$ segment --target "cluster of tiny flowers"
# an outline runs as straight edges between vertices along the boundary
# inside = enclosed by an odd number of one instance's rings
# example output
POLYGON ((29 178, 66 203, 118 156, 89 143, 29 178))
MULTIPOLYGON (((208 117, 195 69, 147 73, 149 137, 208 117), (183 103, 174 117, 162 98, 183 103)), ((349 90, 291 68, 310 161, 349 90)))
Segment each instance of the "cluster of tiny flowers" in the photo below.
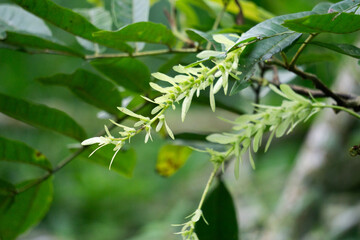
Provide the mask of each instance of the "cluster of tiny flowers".
MULTIPOLYGON (((116 145, 114 149, 115 153, 110 163, 110 167, 116 155, 127 140, 143 130, 146 130, 145 143, 151 138, 152 125, 157 122, 155 129, 158 133, 164 125, 169 136, 174 140, 174 135, 165 120, 165 111, 169 108, 175 109, 177 104, 182 103, 181 118, 183 122, 190 107, 194 95, 199 96, 201 91, 204 90, 210 86, 210 101, 211 109, 215 112, 215 99, 214 95, 223 87, 225 95, 228 90, 229 75, 237 79, 240 73, 237 70, 240 52, 244 49, 240 48, 228 53, 225 58, 220 58, 214 57, 210 58, 216 65, 211 68, 206 67, 200 62, 194 67, 187 67, 179 65, 173 67, 174 71, 178 73, 174 78, 158 72, 151 75, 162 82, 166 85, 150 82, 151 87, 162 95, 153 100, 143 96, 144 99, 156 105, 150 113, 155 116, 151 118, 137 114, 126 108, 121 107, 117 108, 123 113, 138 120, 133 127, 129 127, 121 125, 112 121, 111 122, 124 130, 119 133, 121 137, 116 138, 111 135, 106 127, 105 128, 107 135, 102 137, 96 137, 88 139, 82 142, 82 145, 86 145, 99 144, 99 146, 90 156, 96 151, 102 147, 111 144, 116 145)), ((234 45, 234 42, 224 37, 217 37, 218 41, 223 44, 225 50, 234 45)), ((225 56, 225 52, 221 52, 211 51, 214 55, 225 56)), ((197 56, 201 58, 210 51, 204 51, 197 56)))
POLYGON ((254 152, 257 152, 261 144, 264 132, 269 131, 271 132, 266 145, 265 150, 266 152, 274 136, 280 137, 291 132, 300 122, 307 121, 311 116, 320 111, 324 104, 318 102, 309 100, 294 92, 288 85, 282 84, 280 87, 281 91, 274 86, 270 85, 271 89, 278 94, 287 99, 282 102, 281 106, 254 105, 257 107, 257 113, 253 114, 243 115, 234 121, 234 133, 213 134, 207 137, 207 141, 223 144, 228 144, 232 146, 231 150, 233 155, 236 157, 235 172, 235 176, 238 177, 239 173, 239 164, 241 161, 241 156, 247 151, 249 151, 249 157, 252 167, 255 168, 255 165, 251 153, 250 147, 252 142, 252 148, 254 152))

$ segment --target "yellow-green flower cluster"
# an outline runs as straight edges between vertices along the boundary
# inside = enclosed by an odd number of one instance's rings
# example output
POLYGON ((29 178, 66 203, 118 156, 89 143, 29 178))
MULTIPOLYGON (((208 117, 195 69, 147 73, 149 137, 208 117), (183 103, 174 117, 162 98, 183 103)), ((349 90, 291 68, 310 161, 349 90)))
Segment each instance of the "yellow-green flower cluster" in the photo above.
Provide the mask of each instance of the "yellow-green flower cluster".
POLYGON ((256 168, 252 157, 250 147, 252 143, 253 152, 257 152, 261 144, 264 132, 269 131, 271 132, 266 145, 265 150, 266 152, 274 136, 279 137, 289 133, 301 122, 306 121, 314 114, 321 110, 324 106, 324 104, 307 99, 296 93, 287 85, 284 84, 280 86, 281 91, 271 84, 270 87, 272 90, 286 99, 282 102, 281 106, 254 105, 258 108, 257 113, 242 115, 235 120, 233 129, 236 130, 232 133, 213 134, 207 137, 207 140, 213 142, 221 144, 228 144, 232 146, 230 155, 236 155, 235 176, 238 177, 239 173, 239 166, 243 154, 247 151, 249 151, 249 157, 252 167, 256 168))
MULTIPOLYGON (((164 125, 169 136, 174 139, 174 135, 166 122, 164 113, 169 108, 175 109, 177 104, 182 102, 181 117, 183 122, 189 109, 194 95, 199 96, 201 91, 204 90, 210 86, 210 101, 211 109, 215 111, 215 95, 222 87, 226 95, 228 89, 229 75, 237 79, 240 73, 237 69, 239 58, 242 48, 240 48, 225 55, 225 52, 205 51, 198 55, 199 58, 206 57, 198 63, 195 67, 187 67, 179 65, 173 67, 174 71, 178 73, 174 78, 161 73, 153 73, 152 76, 160 81, 160 83, 151 82, 150 85, 154 90, 162 94, 153 100, 143 96, 144 99, 157 105, 151 110, 152 118, 147 117, 137 114, 126 108, 121 107, 117 108, 123 113, 138 120, 132 127, 125 126, 112 122, 122 129, 119 133, 121 137, 114 138, 106 128, 107 136, 91 138, 82 142, 82 145, 100 144, 99 146, 93 153, 100 148, 111 143, 115 145, 114 149, 115 153, 111 161, 110 166, 117 153, 127 140, 143 130, 146 130, 145 142, 152 138, 151 136, 152 126, 157 123, 155 129, 158 133, 164 125), (211 68, 204 66, 201 62, 210 60, 216 65, 211 68), (208 57, 209 53, 212 56, 208 57)), ((213 38, 223 45, 225 49, 229 48, 235 44, 234 42, 221 35, 213 38)))

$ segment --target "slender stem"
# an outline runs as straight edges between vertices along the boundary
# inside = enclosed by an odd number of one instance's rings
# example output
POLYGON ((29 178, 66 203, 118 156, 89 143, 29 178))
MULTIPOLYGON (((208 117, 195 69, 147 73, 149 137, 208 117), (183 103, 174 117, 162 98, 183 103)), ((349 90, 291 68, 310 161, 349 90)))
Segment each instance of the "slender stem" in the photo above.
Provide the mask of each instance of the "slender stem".
POLYGON ((338 110, 344 111, 357 118, 360 119, 360 115, 351 110, 347 108, 342 106, 332 105, 322 105, 318 104, 320 105, 315 105, 316 107, 323 108, 330 108, 338 110))
POLYGON ((85 58, 86 60, 90 60, 104 58, 115 58, 134 57, 139 57, 150 56, 166 54, 175 53, 195 53, 200 51, 196 48, 188 48, 186 49, 166 49, 147 51, 139 52, 131 54, 127 53, 120 53, 106 54, 90 55, 86 55, 85 58))
POLYGON ((310 34, 308 37, 300 47, 294 56, 289 65, 289 68, 292 68, 295 64, 300 55, 303 51, 307 45, 317 34, 310 34))
POLYGON ((282 51, 281 50, 280 54, 287 68, 289 65, 289 64, 286 54, 282 51))
POLYGON ((197 210, 201 210, 203 204, 210 187, 214 179, 219 168, 221 164, 219 163, 215 163, 214 168, 208 180, 205 188, 202 194, 202 195, 201 199, 197 208, 197 210))

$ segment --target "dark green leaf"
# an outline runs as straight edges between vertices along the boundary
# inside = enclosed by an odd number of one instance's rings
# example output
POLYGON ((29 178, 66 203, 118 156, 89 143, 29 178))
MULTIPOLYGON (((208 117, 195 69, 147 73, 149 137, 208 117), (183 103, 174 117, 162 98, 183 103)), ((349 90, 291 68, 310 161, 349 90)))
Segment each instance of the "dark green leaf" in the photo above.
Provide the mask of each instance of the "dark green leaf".
MULTIPOLYGON (((11 196, 15 195, 16 191, 16 189, 14 185, 8 182, 1 179, 0 180, 0 196, 11 196)), ((0 209, 2 205, 1 204, 1 200, 0 203, 0 209)))
MULTIPOLYGON (((132 177, 136 164, 136 153, 134 149, 129 149, 125 151, 119 151, 114 160, 110 169, 128 178, 132 177)), ((96 149, 96 146, 92 146, 82 153, 81 156, 86 159, 90 161, 105 167, 109 169, 110 161, 114 154, 113 147, 107 146, 103 147, 101 150, 97 151, 90 157, 88 157, 90 153, 96 149)))
MULTIPOLYGON (((14 197, 14 201, 8 206, 0 206, 0 239, 6 240, 15 239, 19 235, 24 232, 29 228, 37 224, 44 216, 49 209, 53 196, 53 187, 52 180, 51 178, 31 188, 24 192, 19 194, 14 197)), ((20 184, 16 187, 20 188, 37 180, 32 180, 20 184)))
POLYGON ((161 24, 149 22, 140 22, 127 25, 117 31, 100 31, 93 34, 96 39, 105 39, 110 41, 119 42, 144 42, 151 43, 164 44, 169 46, 173 46, 176 40, 174 36, 171 31, 161 24))
POLYGON ((214 40, 210 34, 194 29, 187 29, 186 32, 190 39, 195 41, 201 43, 205 41, 208 42, 210 42, 212 46, 213 46, 215 50, 220 51, 222 50, 221 44, 215 41, 214 40))
POLYGON ((91 65, 117 83, 122 86, 130 90, 137 92, 141 92, 149 90, 150 71, 145 64, 138 60, 133 58, 121 58, 119 59, 102 59, 96 60, 91 62, 91 65))
POLYGON ((317 15, 313 15, 291 20, 284 21, 283 27, 284 26, 294 31, 302 33, 319 33, 326 32, 339 34, 350 33, 360 30, 360 15, 356 15, 352 13, 346 13, 344 12, 340 14, 336 13, 317 15))
POLYGON ((175 134, 175 139, 189 140, 192 141, 203 141, 205 142, 206 140, 206 136, 207 138, 208 134, 204 134, 190 133, 178 133, 180 134, 175 134))
POLYGON ((16 32, 6 31, 6 37, 3 41, 4 43, 20 47, 39 49, 45 50, 46 52, 53 53, 59 53, 67 55, 74 56, 82 57, 84 56, 80 53, 67 47, 48 39, 42 38, 35 36, 16 32))
POLYGON ((235 81, 235 82, 231 90, 230 95, 235 95, 233 94, 237 93, 246 88, 252 84, 248 81, 244 81, 238 80, 240 81, 235 81))
POLYGON ((321 62, 329 62, 334 61, 338 58, 337 57, 334 53, 325 52, 321 53, 311 52, 305 52, 307 53, 302 53, 297 61, 298 66, 299 65, 304 64, 315 64, 321 62))
POLYGON ((360 48, 358 48, 352 45, 348 44, 336 44, 320 42, 311 42, 311 44, 312 44, 326 48, 342 54, 350 56, 355 58, 360 59, 360 48))
POLYGON ((114 42, 108 39, 98 38, 95 39, 91 34, 100 30, 79 14, 74 12, 69 9, 64 8, 60 6, 49 0, 12 0, 16 3, 25 9, 34 14, 52 23, 56 26, 75 35, 79 36, 88 40, 96 42, 112 48, 128 52, 132 52, 133 50, 130 46, 123 42, 119 41, 114 42))
POLYGON ((204 221, 200 220, 196 225, 195 230, 199 238, 199 239, 214 240, 224 239, 229 240, 238 240, 238 227, 235 207, 231 195, 222 181, 220 181, 214 190, 210 193, 208 197, 205 201, 202 209, 205 218, 209 224, 208 226, 204 221))
MULTIPOLYGON (((269 59, 273 55, 281 51, 288 46, 292 44, 295 40, 301 36, 301 33, 288 33, 277 36, 253 43, 247 46, 240 55, 238 71, 243 72, 239 76, 241 82, 246 81, 254 74, 256 64, 269 59)), ((242 89, 236 84, 234 84, 230 92, 231 95, 235 94, 242 89)))
POLYGON ((52 168, 51 164, 45 155, 23 143, 18 141, 11 140, 4 138, 0 137, 0 161, 20 162, 33 165, 44 169, 50 172, 52 168))
POLYGON ((0 92, 0 112, 5 114, 16 119, 34 126, 52 130, 54 131, 81 141, 86 139, 86 134, 82 127, 77 124, 74 120, 65 113, 56 109, 45 106, 45 105, 33 103, 20 99, 2 94, 0 92))
POLYGON ((250 30, 241 35, 241 36, 237 41, 235 45, 236 46, 240 45, 241 43, 246 42, 250 39, 252 40, 257 39, 261 40, 261 39, 269 37, 276 37, 276 35, 278 35, 282 36, 282 33, 286 39, 287 34, 291 34, 293 33, 286 28, 287 27, 282 26, 282 23, 286 20, 299 18, 313 14, 315 13, 311 11, 308 12, 303 12, 285 15, 275 17, 260 23, 251 28, 250 30))
POLYGON ((85 70, 80 69, 72 74, 59 74, 49 77, 40 78, 37 80, 44 84, 52 85, 56 85, 68 87, 71 91, 86 102, 99 108, 105 110, 116 115, 120 112, 116 108, 121 105, 122 99, 116 85, 101 77, 85 70))
MULTIPOLYGON (((298 13, 280 16, 265 21, 255 26, 241 36, 234 46, 230 50, 233 48, 251 40, 258 39, 258 41, 245 47, 240 57, 238 70, 243 73, 239 76, 241 81, 247 81, 254 73, 256 64, 268 59, 273 55, 283 50, 294 42, 302 34, 290 31, 285 27, 281 25, 284 20, 297 18, 313 14, 315 12, 301 12, 298 13)), ((235 94, 237 93, 236 89, 237 85, 235 84, 231 90, 231 94, 235 94)))

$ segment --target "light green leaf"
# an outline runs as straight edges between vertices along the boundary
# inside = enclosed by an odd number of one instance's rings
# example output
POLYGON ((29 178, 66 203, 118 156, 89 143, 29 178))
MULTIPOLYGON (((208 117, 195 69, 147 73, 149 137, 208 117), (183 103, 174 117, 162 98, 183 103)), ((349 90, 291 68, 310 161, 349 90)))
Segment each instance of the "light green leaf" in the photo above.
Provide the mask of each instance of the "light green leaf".
POLYGON ((150 0, 110 0, 107 4, 107 9, 111 10, 111 14, 116 28, 119 28, 125 25, 137 22, 144 21, 148 21, 150 6, 150 0))
POLYGON ((327 43, 314 41, 309 44, 314 44, 314 45, 323 47, 334 51, 342 54, 350 56, 355 58, 360 59, 360 48, 357 47, 349 44, 341 44, 327 43))
POLYGON ((20 121, 27 123, 33 126, 47 129, 52 130, 61 134, 71 137, 80 141, 86 139, 86 134, 80 125, 79 125, 70 117, 65 113, 56 109, 45 106, 45 105, 33 103, 28 101, 5 95, 0 93, 0 112, 5 114, 20 121))
MULTIPOLYGON (((73 10, 80 14, 84 17, 91 23, 95 26, 100 29, 109 30, 111 30, 112 26, 112 19, 110 13, 103 8, 101 7, 95 7, 97 8, 87 9, 75 9, 73 10)), ((106 48, 101 46, 101 47, 92 42, 80 37, 76 37, 76 39, 81 46, 90 51, 97 52, 103 52, 107 49, 106 48)))
POLYGON ((222 239, 231 240, 238 240, 239 238, 238 226, 235 207, 234 202, 230 193, 222 181, 220 181, 213 191, 209 195, 206 199, 202 208, 204 216, 208 223, 207 225, 204 221, 197 221, 195 228, 196 233, 200 239, 209 240, 218 240, 222 239))
POLYGON ((272 131, 269 137, 265 147, 265 151, 266 153, 271 143, 276 131, 274 131, 276 130, 272 131))
MULTIPOLYGON (((7 240, 10 239, 15 239, 19 235, 38 223, 45 215, 49 209, 52 201, 53 195, 53 190, 52 177, 43 182, 31 188, 26 191, 16 195, 13 199, 9 206, 0 206, 0 233, 1 239, 7 240)), ((20 188, 34 181, 38 181, 36 180, 27 181, 20 184, 16 187, 20 188)))
MULTIPOLYGON (((122 150, 118 152, 111 166, 111 170, 116 172, 128 178, 132 178, 136 163, 136 151, 132 148, 124 151, 122 150)), ((113 147, 107 146, 103 147, 100 151, 96 151, 90 158, 88 157, 91 152, 95 150, 97 146, 91 146, 80 155, 82 158, 95 163, 99 165, 103 166, 107 169, 109 168, 110 162, 114 154, 113 147)))
POLYGON ((326 32, 340 34, 351 33, 360 30, 360 15, 356 15, 352 13, 346 13, 344 12, 340 14, 336 13, 317 15, 313 15, 291 20, 287 20, 282 25, 294 31, 302 33, 321 33, 326 32))
POLYGON ((149 84, 150 76, 150 72, 148 68, 145 64, 138 60, 133 58, 122 58, 118 59, 100 59, 93 61, 91 61, 91 65, 111 79, 118 84, 132 91, 139 92, 147 92, 150 88, 149 84))
POLYGON ((255 135, 253 139, 253 149, 255 153, 258 151, 259 147, 261 144, 263 133, 263 128, 261 129, 259 129, 255 135))
POLYGON ((185 146, 175 145, 167 145, 169 144, 162 146, 159 151, 157 160, 156 165, 156 170, 158 174, 165 177, 169 177, 171 176, 179 170, 186 162, 192 152, 193 151, 189 148, 185 146))
POLYGON ((281 84, 280 87, 281 91, 285 94, 288 99, 296 101, 303 103, 311 103, 310 100, 309 100, 298 94, 293 91, 290 86, 285 84, 281 84))
POLYGON ((9 30, 10 31, 16 31, 22 33, 34 34, 34 35, 51 37, 52 35, 50 30, 43 20, 33 15, 14 5, 6 4, 0 4, 0 32, 9 30))
POLYGON ((91 41, 93 41, 112 48, 128 52, 132 52, 133 50, 129 45, 123 42, 117 41, 116 42, 109 39, 103 38, 93 38, 92 33, 100 31, 100 30, 79 14, 69 9, 64 8, 60 6, 49 0, 14 0, 12 1, 24 8, 26 10, 50 22, 56 26, 62 29, 75 35, 91 41))
POLYGON ((249 149, 249 157, 250 163, 254 171, 256 168, 255 163, 253 157, 251 153, 251 149, 249 149))
POLYGON ((117 31, 99 31, 94 33, 93 36, 97 39, 104 39, 111 40, 115 42, 143 42, 160 44, 164 44, 169 46, 173 46, 176 41, 175 37, 169 29, 165 26, 161 24, 149 22, 140 22, 127 25, 117 31))
POLYGON ((52 170, 51 164, 45 155, 23 143, 18 141, 11 140, 1 137, 0 138, 0 161, 5 161, 25 163, 39 167, 48 171, 52 170))
MULTIPOLYGON (((360 2, 360 0, 346 0, 333 4, 329 9, 329 11, 334 12, 356 12, 354 11, 359 10, 357 8, 357 7, 360 2)), ((357 12, 356 14, 360 14, 360 12, 358 11, 357 12)))
POLYGON ((217 143, 222 144, 227 144, 235 142, 237 138, 234 134, 234 136, 230 135, 216 134, 211 134, 206 138, 207 140, 208 141, 217 143))
POLYGON ((289 126, 290 126, 291 120, 290 118, 286 118, 288 119, 284 119, 276 129, 275 136, 278 138, 282 137, 285 133, 289 126))
POLYGON ((106 111, 113 114, 118 115, 117 107, 121 105, 122 99, 120 93, 115 85, 107 80, 102 78, 99 76, 85 70, 80 69, 72 74, 59 74, 49 77, 44 77, 38 79, 41 83, 49 85, 56 85, 63 86, 68 88, 76 95, 88 103, 106 111))
POLYGON ((224 53, 216 51, 210 50, 205 50, 203 51, 198 54, 197 53, 197 58, 203 59, 213 57, 219 56, 220 55, 224 53))
POLYGON ((14 5, 6 4, 0 4, 0 36, 1 34, 0 40, 3 40, 3 43, 18 46, 22 48, 26 47, 38 49, 42 49, 57 53, 58 52, 74 56, 82 57, 82 54, 67 47, 59 43, 55 40, 51 38, 52 34, 50 30, 44 22, 44 21, 37 17, 25 11, 19 7, 14 5))
POLYGON ((321 2, 315 6, 312 10, 314 12, 318 14, 324 14, 328 13, 329 10, 332 5, 332 3, 328 2, 321 2))

